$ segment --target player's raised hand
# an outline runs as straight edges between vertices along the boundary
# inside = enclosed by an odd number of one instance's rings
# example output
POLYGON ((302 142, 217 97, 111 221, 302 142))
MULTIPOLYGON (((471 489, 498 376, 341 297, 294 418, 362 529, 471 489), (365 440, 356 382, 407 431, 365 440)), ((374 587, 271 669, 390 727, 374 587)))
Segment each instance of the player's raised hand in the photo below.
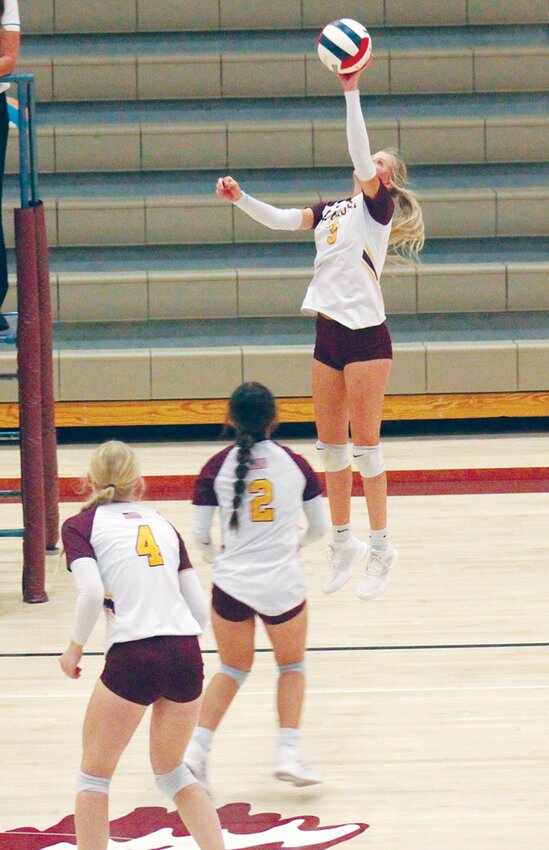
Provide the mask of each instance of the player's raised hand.
POLYGON ((216 186, 216 194, 225 200, 232 202, 238 201, 242 196, 242 191, 237 181, 230 176, 226 176, 226 177, 218 179, 216 186))

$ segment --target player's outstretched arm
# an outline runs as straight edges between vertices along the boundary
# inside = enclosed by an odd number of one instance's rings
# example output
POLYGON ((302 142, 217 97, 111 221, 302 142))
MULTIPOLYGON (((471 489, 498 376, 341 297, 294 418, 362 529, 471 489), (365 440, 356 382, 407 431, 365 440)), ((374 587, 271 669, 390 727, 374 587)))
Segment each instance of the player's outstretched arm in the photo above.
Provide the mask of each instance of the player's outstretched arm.
POLYGON ((270 229, 279 230, 300 230, 311 229, 313 225, 313 214, 311 208, 299 209, 295 208, 289 209, 282 209, 263 202, 243 192, 236 180, 230 176, 218 179, 216 186, 216 194, 223 199, 231 202, 252 218, 270 229))

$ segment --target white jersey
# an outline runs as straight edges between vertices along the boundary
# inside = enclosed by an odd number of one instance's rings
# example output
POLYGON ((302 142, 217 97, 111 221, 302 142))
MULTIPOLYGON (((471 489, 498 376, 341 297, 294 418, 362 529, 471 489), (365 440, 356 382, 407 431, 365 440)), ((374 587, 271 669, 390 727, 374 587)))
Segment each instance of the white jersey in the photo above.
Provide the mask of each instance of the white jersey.
POLYGON ((235 531, 229 527, 233 504, 238 447, 230 446, 217 454, 203 467, 196 482, 193 500, 195 506, 219 506, 224 547, 213 564, 213 583, 227 594, 267 616, 278 616, 302 603, 306 595, 306 584, 299 549, 298 533, 303 503, 322 494, 318 478, 306 460, 272 440, 262 440, 251 448, 251 462, 245 478, 245 489, 238 512, 239 526, 235 531))
POLYGON ((179 588, 178 571, 192 568, 183 541, 172 525, 154 509, 141 503, 115 502, 85 511, 65 521, 62 527, 62 537, 69 571, 74 562, 80 559, 92 559, 96 562, 105 590, 104 608, 107 615, 106 653, 112 644, 160 635, 192 635, 201 633, 200 627, 192 615, 179 588))
POLYGON ((391 195, 381 183, 376 198, 372 199, 360 193, 350 198, 333 202, 326 202, 313 206, 316 252, 313 277, 307 290, 301 309, 306 316, 321 313, 351 329, 355 329, 380 325, 386 319, 380 279, 386 257, 394 205, 391 195))
MULTIPOLYGON (((4 0, 4 11, 0 20, 0 26, 7 31, 20 31, 20 20, 18 4, 17 0, 4 0)), ((0 83, 0 93, 4 92, 10 87, 10 83, 0 83)))

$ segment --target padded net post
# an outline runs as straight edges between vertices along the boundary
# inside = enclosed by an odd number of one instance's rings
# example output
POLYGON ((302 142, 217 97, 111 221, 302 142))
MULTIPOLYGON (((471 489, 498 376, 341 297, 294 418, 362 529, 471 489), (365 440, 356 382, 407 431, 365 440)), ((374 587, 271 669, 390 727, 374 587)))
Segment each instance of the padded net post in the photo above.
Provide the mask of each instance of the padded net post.
POLYGON ((26 603, 44 602, 48 599, 45 589, 45 561, 46 539, 44 477, 42 441, 41 386, 41 353, 35 219, 34 210, 30 207, 14 210, 16 251, 18 306, 18 343, 17 356, 19 387, 20 435, 22 495, 24 527, 23 548, 23 598, 26 603))

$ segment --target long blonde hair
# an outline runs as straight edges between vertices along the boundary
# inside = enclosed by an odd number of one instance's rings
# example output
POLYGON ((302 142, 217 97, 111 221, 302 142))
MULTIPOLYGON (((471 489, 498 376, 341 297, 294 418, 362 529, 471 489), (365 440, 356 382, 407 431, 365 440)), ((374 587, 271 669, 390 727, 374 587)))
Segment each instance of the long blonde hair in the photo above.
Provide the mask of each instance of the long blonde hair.
POLYGON ((144 490, 144 484, 141 474, 138 459, 130 446, 123 442, 116 440, 111 440, 102 444, 96 449, 91 458, 87 480, 93 491, 80 510, 84 511, 99 505, 109 504, 115 501, 125 501, 142 497, 144 490))
POLYGON ((392 171, 392 187, 390 191, 395 203, 395 211, 389 241, 389 252, 388 259, 406 260, 417 261, 419 253, 423 248, 425 239, 424 223, 421 208, 416 196, 412 191, 406 188, 408 178, 407 167, 397 150, 392 148, 385 148, 385 152, 391 157, 394 164, 392 171))

